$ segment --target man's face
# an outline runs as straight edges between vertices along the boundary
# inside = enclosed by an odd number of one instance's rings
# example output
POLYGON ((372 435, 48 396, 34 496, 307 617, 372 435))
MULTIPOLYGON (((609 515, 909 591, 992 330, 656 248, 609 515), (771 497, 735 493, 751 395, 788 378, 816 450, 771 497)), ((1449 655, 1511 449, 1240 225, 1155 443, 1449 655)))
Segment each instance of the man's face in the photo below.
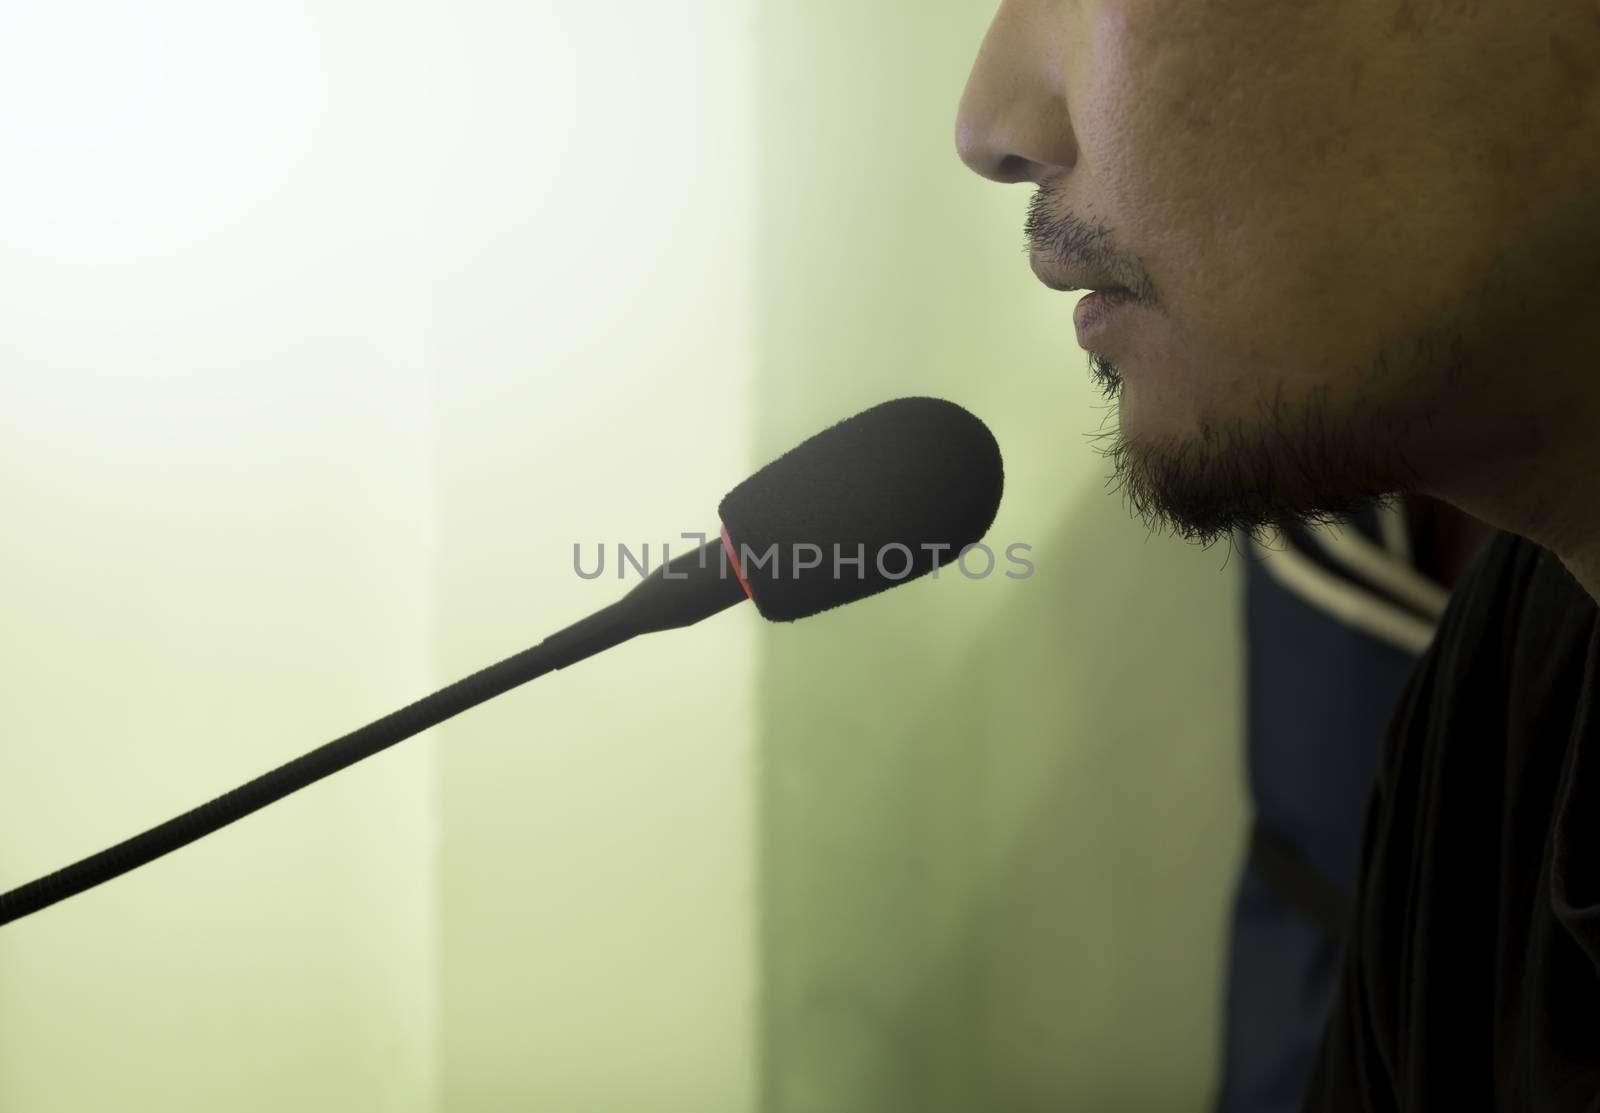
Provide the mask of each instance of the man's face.
POLYGON ((984 43, 961 105, 956 137, 963 161, 987 178, 1038 184, 1027 228, 1035 271, 1051 285, 1127 288, 1079 308, 1079 339, 1118 410, 1112 454, 1137 511, 1204 542, 1284 516, 1339 515, 1395 490, 1436 490, 1518 438, 1506 422, 1531 421, 1559 402, 1577 367, 1541 367, 1595 311, 1600 262, 1600 4, 1593 0, 1005 0, 984 43))

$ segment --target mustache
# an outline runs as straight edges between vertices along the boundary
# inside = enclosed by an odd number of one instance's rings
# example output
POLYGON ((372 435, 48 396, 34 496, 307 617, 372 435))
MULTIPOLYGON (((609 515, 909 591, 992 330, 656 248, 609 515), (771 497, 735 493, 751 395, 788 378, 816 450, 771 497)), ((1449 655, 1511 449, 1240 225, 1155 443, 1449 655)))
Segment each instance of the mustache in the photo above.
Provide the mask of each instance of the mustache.
POLYGON ((1024 227, 1025 238, 1024 251, 1055 263, 1060 269, 1077 273, 1102 274, 1113 277, 1143 303, 1152 304, 1156 301, 1155 285, 1139 261, 1117 247, 1111 229, 1104 223, 1083 218, 1073 211, 1058 209, 1057 191, 1050 182, 1039 187, 1029 202, 1024 227))

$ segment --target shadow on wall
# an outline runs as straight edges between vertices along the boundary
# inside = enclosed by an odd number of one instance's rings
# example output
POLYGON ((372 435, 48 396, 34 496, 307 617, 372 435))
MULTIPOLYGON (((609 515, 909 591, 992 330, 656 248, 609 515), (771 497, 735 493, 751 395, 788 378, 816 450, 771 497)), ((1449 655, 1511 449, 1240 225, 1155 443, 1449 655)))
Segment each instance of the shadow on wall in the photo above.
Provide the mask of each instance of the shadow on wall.
POLYGON ((1047 543, 1036 545, 1032 580, 923 584, 863 605, 846 620, 819 620, 770 637, 763 681, 763 1109, 770 1113, 919 1113, 1093 1109, 1100 1113, 1205 1109, 1214 1080, 1226 916, 1245 819, 1239 739, 1242 707, 1239 556, 1151 536, 1097 485, 1068 505, 1047 543), (941 607, 933 592, 966 590, 978 606, 941 607))

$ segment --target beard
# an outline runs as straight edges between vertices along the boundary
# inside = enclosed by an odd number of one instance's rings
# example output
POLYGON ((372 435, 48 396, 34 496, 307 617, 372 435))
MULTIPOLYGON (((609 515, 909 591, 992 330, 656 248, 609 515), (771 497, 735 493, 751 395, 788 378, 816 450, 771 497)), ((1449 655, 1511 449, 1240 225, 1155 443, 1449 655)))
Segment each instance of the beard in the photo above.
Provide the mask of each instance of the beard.
POLYGON ((1125 382, 1115 365, 1092 352, 1089 371, 1109 402, 1106 427, 1092 436, 1098 450, 1113 466, 1111 477, 1131 512, 1152 532, 1162 531, 1205 547, 1242 533, 1264 545, 1278 526, 1287 521, 1335 523, 1347 520, 1369 505, 1392 503, 1403 490, 1415 489, 1417 476, 1401 449, 1408 443, 1409 424, 1360 404, 1343 408, 1330 404, 1326 386, 1298 399, 1287 397, 1281 383, 1261 396, 1253 414, 1212 420, 1202 417, 1190 436, 1142 436, 1122 430, 1118 403, 1125 382))

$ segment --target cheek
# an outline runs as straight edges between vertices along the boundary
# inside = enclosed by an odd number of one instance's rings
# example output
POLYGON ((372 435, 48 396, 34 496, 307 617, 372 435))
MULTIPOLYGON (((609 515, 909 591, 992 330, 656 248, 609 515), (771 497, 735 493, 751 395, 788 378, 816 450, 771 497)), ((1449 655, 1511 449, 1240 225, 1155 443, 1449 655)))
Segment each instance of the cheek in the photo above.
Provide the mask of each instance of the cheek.
POLYGON ((1309 59, 1303 46, 1309 25, 1282 14, 1281 0, 1263 7, 1244 0, 1104 0, 1087 11, 1071 97, 1083 180, 1077 197, 1114 230, 1120 247, 1143 260, 1164 300, 1168 324, 1190 343, 1231 364, 1263 358, 1276 365, 1329 315, 1325 296, 1343 274, 1349 228, 1339 225, 1355 191, 1326 151, 1341 119, 1328 100, 1334 69, 1326 52, 1320 63, 1309 59))
POLYGON ((1080 57, 1074 60, 1072 71, 1076 78, 1068 94, 1081 157, 1077 172, 1091 177, 1097 193, 1107 190, 1135 157, 1139 144, 1136 133, 1146 126, 1140 110, 1148 111, 1162 91, 1151 79, 1153 67, 1141 64, 1141 55, 1149 52, 1149 39, 1130 24, 1129 13, 1124 6, 1112 0, 1094 6, 1089 20, 1088 33, 1079 40, 1080 57))
POLYGON ((1216 72, 1223 51, 1186 18, 1164 10, 1183 6, 1172 2, 1107 0, 1094 6, 1080 43, 1075 86, 1069 93, 1080 156, 1077 172, 1084 178, 1083 198, 1116 230, 1127 248, 1154 260, 1165 257, 1171 244, 1161 242, 1184 228, 1212 223, 1218 215, 1214 202, 1229 171, 1227 155, 1215 140, 1212 113, 1227 74, 1216 72))
POLYGON ((1083 193, 1140 249, 1157 258, 1163 254, 1152 239, 1173 235, 1210 238, 1224 245, 1248 226, 1291 221, 1310 187, 1318 190, 1349 152, 1347 81, 1337 72, 1338 37, 1328 15, 1308 15, 1282 0, 1100 0, 1086 8, 1068 93, 1085 182, 1083 193))

